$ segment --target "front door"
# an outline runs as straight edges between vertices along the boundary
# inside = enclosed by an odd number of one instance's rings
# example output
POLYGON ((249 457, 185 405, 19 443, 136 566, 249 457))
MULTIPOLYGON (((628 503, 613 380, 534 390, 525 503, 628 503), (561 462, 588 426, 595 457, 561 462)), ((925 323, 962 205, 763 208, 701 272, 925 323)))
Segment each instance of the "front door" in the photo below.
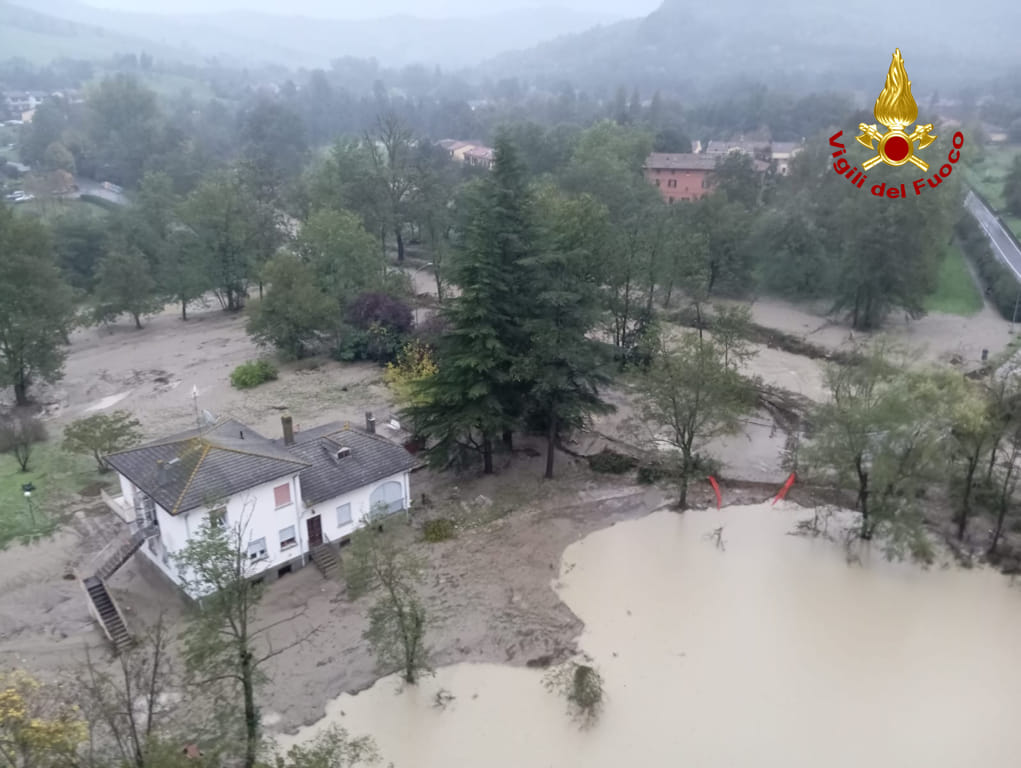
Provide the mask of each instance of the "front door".
POLYGON ((322 531, 321 516, 317 515, 312 517, 308 518, 307 523, 308 542, 310 548, 318 546, 323 543, 322 531))

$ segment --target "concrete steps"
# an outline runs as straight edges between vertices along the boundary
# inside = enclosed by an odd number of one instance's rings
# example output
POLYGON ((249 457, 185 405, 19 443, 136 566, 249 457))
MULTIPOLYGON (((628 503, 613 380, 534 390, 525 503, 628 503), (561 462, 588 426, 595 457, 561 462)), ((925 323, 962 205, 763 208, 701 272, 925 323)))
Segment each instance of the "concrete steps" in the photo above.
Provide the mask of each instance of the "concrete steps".
POLYGON ((325 578, 332 580, 339 579, 341 570, 339 555, 335 548, 327 543, 325 543, 313 548, 310 553, 311 558, 325 578))
POLYGON ((132 639, 126 628, 123 618, 105 587, 102 579, 94 576, 85 579, 82 583, 94 610, 95 614, 103 627, 105 632, 118 652, 124 652, 132 646, 132 639))

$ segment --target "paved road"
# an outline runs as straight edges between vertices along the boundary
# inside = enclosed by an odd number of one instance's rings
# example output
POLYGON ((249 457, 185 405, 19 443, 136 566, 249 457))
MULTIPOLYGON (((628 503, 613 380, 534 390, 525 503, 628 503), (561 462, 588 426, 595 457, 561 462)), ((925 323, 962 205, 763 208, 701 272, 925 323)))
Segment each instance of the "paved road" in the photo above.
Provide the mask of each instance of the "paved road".
POLYGON ((1021 250, 1006 231, 993 212, 975 195, 969 189, 965 201, 965 205, 985 232, 997 257, 1009 267, 1021 283, 1021 250))

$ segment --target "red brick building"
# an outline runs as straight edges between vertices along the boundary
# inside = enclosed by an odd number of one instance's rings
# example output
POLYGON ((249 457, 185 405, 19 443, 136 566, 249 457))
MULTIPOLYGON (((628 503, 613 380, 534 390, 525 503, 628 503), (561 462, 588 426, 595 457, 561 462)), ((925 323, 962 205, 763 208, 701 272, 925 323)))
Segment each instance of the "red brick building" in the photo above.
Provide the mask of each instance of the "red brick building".
POLYGON ((716 157, 701 154, 665 153, 652 153, 648 158, 644 166, 644 174, 646 179, 657 187, 664 200, 671 203, 677 200, 694 200, 702 197, 710 192, 710 184, 708 177, 715 167, 716 157))

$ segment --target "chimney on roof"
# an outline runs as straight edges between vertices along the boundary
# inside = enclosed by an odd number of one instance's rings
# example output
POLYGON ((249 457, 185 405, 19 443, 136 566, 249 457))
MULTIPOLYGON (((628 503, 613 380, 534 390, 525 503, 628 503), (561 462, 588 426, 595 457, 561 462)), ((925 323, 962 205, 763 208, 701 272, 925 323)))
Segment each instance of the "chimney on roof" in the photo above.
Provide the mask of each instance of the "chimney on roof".
POLYGON ((370 434, 375 434, 376 421, 371 411, 365 413, 366 421, 366 431, 370 434))
POLYGON ((281 417, 284 444, 288 446, 294 444, 294 438, 293 421, 291 415, 285 415, 281 417))

